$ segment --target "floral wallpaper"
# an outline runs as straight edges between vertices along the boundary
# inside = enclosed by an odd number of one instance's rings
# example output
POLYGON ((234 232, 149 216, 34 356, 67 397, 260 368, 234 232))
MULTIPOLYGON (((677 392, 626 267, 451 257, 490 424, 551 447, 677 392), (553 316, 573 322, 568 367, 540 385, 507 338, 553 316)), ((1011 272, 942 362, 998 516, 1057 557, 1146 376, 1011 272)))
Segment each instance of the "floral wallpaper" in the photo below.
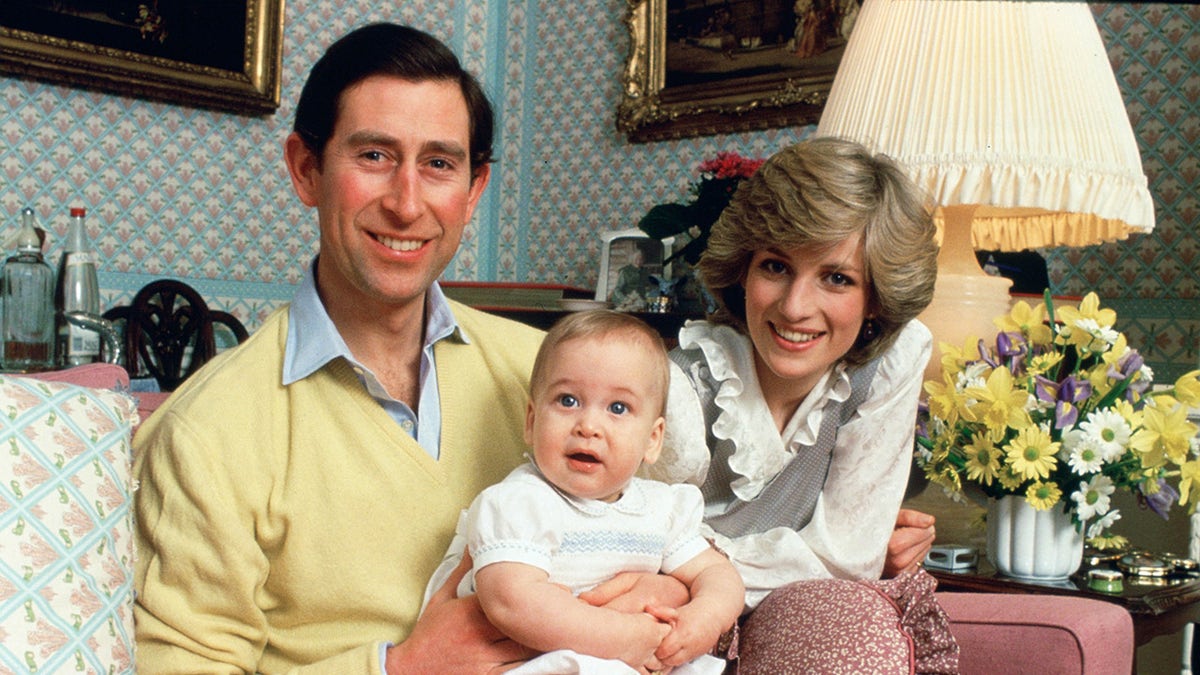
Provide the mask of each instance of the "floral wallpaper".
MULTIPOLYGON (((445 39, 481 79, 497 105, 499 138, 494 179, 447 277, 457 279, 555 282, 592 287, 597 276, 600 231, 631 227, 651 205, 683 198, 700 162, 728 149, 750 157, 763 156, 812 132, 808 127, 632 145, 616 132, 614 119, 627 43, 624 1, 402 0, 386 4, 359 0, 289 0, 285 4, 282 104, 272 116, 247 117, 70 88, 41 81, 0 77, 0 232, 14 233, 20 208, 31 205, 54 237, 47 257, 56 261, 70 205, 87 206, 89 230, 102 255, 101 285, 106 306, 127 301, 143 284, 160 277, 181 278, 196 287, 212 304, 237 314, 252 330, 269 311, 287 301, 316 249, 316 217, 293 196, 280 150, 305 73, 326 46, 352 27, 377 19, 409 23, 445 39)), ((1138 136, 1156 204, 1158 226, 1152 234, 1087 249, 1046 251, 1054 292, 1078 296, 1093 288, 1120 314, 1119 324, 1163 378, 1197 365, 1200 330, 1199 116, 1200 5, 1096 3, 1093 8, 1138 136)))

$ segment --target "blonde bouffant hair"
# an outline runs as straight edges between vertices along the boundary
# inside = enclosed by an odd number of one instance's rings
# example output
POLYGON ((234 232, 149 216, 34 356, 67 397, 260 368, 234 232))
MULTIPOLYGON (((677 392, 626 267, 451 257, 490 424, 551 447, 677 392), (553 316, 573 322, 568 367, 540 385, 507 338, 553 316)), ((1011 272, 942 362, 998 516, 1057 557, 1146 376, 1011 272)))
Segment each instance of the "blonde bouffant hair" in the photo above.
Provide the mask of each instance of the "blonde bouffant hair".
POLYGON ((932 301, 938 254, 929 200, 889 157, 873 153, 857 143, 831 136, 806 140, 777 152, 750 178, 741 183, 728 206, 713 227, 707 247, 698 265, 700 277, 719 305, 710 320, 747 332, 744 283, 752 256, 760 250, 832 247, 852 236, 862 235, 868 292, 867 313, 875 324, 867 335, 861 335, 843 359, 848 365, 860 365, 885 352, 895 341, 903 326, 918 315, 932 301))

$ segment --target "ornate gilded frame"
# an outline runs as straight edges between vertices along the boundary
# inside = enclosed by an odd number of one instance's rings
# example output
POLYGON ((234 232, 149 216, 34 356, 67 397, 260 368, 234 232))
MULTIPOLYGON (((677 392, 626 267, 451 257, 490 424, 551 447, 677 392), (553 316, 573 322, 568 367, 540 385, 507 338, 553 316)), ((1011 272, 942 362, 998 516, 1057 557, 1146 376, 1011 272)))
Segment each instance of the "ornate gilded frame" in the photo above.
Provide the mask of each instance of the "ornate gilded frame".
MULTIPOLYGON (((244 114, 270 114, 279 106, 284 8, 284 0, 247 0, 242 55, 227 53, 230 62, 241 61, 241 69, 226 69, 183 60, 175 60, 20 27, 20 9, 6 19, 0 15, 0 72, 68 85, 244 114)), ((45 12, 53 11, 51 2, 45 12)))
POLYGON ((667 87, 667 0, 627 0, 628 10, 625 19, 630 41, 628 56, 622 76, 623 91, 617 114, 617 128, 634 143, 810 124, 818 121, 840 60, 840 49, 832 65, 818 73, 783 73, 773 76, 735 77, 709 84, 667 87))

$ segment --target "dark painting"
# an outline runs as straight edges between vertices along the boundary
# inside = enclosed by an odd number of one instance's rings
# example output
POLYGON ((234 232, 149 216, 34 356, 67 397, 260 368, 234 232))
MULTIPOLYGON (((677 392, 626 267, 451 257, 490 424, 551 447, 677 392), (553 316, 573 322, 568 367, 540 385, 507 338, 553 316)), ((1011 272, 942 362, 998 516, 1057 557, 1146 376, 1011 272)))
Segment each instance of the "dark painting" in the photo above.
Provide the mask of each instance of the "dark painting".
POLYGON ((0 25, 121 50, 226 70, 241 70, 244 57, 244 36, 247 8, 245 0, 78 0, 5 0, 0 7, 0 25))

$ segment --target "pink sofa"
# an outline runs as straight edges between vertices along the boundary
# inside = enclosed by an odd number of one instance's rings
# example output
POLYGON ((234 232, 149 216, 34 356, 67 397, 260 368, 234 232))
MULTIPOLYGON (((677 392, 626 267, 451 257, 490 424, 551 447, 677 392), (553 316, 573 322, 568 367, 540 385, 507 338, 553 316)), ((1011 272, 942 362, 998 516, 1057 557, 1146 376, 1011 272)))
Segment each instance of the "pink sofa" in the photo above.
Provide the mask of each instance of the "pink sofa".
MULTIPOLYGON (((1134 636, 1131 616, 1117 605, 1099 600, 1064 596, 942 592, 936 597, 950 619, 951 629, 960 647, 959 667, 964 675, 1004 673, 1010 675, 1054 673, 1058 675, 1078 673, 1082 675, 1127 674, 1133 670, 1134 636)), ((39 374, 39 379, 68 382, 103 389, 128 390, 129 380, 123 368, 112 364, 94 364, 63 371, 39 374)), ((165 400, 168 394, 140 394, 133 394, 138 400, 138 414, 143 421, 165 400)))
POLYGON ((950 618, 951 630, 960 646, 960 668, 963 675, 1004 673, 1008 675, 1037 674, 1128 674, 1132 672, 1135 645, 1131 616, 1119 605, 1095 599, 1065 596, 944 592, 937 594, 937 599, 950 618))

